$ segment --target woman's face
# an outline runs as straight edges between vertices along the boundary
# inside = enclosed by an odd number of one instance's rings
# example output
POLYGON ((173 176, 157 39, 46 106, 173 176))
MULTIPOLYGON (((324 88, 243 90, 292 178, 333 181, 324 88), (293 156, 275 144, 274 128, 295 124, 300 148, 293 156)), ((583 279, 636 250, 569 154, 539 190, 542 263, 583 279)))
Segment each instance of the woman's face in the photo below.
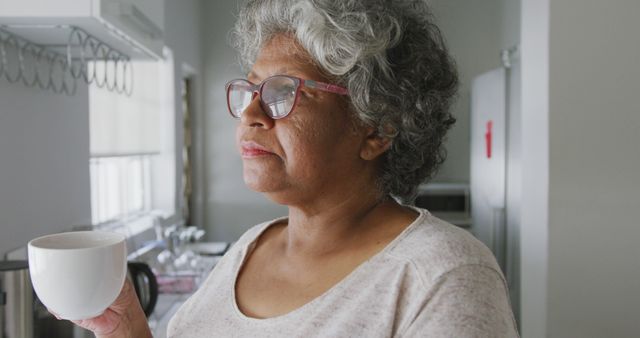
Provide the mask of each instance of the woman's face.
MULTIPOLYGON (((243 174, 245 183, 253 190, 265 193, 276 202, 289 205, 303 202, 323 194, 339 192, 340 188, 351 182, 362 170, 365 163, 360 157, 360 151, 364 135, 360 128, 355 128, 344 96, 315 89, 302 87, 296 105, 288 116, 282 119, 274 120, 267 116, 256 98, 244 112, 237 127, 236 141, 243 160, 243 174)), ((272 75, 281 74, 295 76, 300 78, 325 82, 331 82, 316 69, 307 53, 295 43, 293 39, 284 35, 278 35, 262 48, 248 77, 252 83, 257 84, 272 75)))

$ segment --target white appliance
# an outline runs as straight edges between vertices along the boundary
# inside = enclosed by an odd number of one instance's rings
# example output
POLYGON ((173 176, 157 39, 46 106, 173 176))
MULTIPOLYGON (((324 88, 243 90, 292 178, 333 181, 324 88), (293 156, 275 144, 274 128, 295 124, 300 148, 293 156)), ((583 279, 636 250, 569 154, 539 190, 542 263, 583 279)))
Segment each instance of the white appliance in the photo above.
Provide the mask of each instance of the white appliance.
POLYGON ((69 27, 78 27, 105 43, 114 49, 134 59, 161 59, 164 42, 163 38, 164 22, 164 0, 57 0, 53 1, 43 0, 0 0, 0 25, 21 37, 36 43, 46 45, 64 45, 72 38, 69 27))
POLYGON ((520 270, 519 256, 520 194, 520 143, 519 139, 520 129, 520 96, 519 92, 520 80, 519 61, 510 59, 510 54, 517 52, 516 48, 503 52, 504 67, 489 71, 474 78, 471 88, 471 166, 470 181, 471 197, 472 233, 492 250, 508 283, 511 301, 515 317, 519 318, 520 270))
POLYGON ((472 223, 473 233, 492 250, 504 272, 505 216, 505 195, 506 165, 505 156, 506 146, 505 142, 506 130, 506 72, 503 67, 483 74, 475 78, 472 83, 471 106, 471 159, 472 223))

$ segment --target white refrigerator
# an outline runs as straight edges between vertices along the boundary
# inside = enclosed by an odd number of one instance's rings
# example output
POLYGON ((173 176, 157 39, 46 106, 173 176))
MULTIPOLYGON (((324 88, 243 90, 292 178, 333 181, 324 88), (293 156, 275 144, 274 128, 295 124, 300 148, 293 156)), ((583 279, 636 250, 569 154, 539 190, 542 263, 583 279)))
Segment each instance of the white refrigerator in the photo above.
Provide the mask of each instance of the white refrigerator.
POLYGON ((471 232, 492 250, 508 283, 514 315, 519 319, 520 270, 519 255, 520 174, 520 147, 519 136, 520 126, 519 63, 507 63, 507 66, 486 72, 473 79, 471 87, 471 155, 470 189, 471 201, 471 232))

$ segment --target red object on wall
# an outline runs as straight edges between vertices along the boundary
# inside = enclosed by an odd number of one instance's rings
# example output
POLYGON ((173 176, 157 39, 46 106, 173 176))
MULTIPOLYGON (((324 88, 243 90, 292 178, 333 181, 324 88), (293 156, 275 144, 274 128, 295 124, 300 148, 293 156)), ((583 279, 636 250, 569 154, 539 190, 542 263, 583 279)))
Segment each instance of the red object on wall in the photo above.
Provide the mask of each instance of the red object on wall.
POLYGON ((486 125, 485 141, 486 149, 486 155, 489 160, 491 158, 492 150, 492 129, 493 121, 489 120, 486 125))

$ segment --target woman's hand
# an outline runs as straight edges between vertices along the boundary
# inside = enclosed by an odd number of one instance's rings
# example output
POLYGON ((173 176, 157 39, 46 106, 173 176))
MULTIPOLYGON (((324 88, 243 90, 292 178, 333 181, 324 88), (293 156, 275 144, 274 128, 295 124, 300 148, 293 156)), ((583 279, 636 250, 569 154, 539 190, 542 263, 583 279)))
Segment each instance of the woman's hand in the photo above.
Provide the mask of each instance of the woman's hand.
POLYGON ((146 317, 143 311, 131 282, 125 278, 125 282, 119 295, 112 305, 101 315, 90 319, 71 321, 77 325, 93 332, 99 338, 145 337, 152 337, 146 317))

